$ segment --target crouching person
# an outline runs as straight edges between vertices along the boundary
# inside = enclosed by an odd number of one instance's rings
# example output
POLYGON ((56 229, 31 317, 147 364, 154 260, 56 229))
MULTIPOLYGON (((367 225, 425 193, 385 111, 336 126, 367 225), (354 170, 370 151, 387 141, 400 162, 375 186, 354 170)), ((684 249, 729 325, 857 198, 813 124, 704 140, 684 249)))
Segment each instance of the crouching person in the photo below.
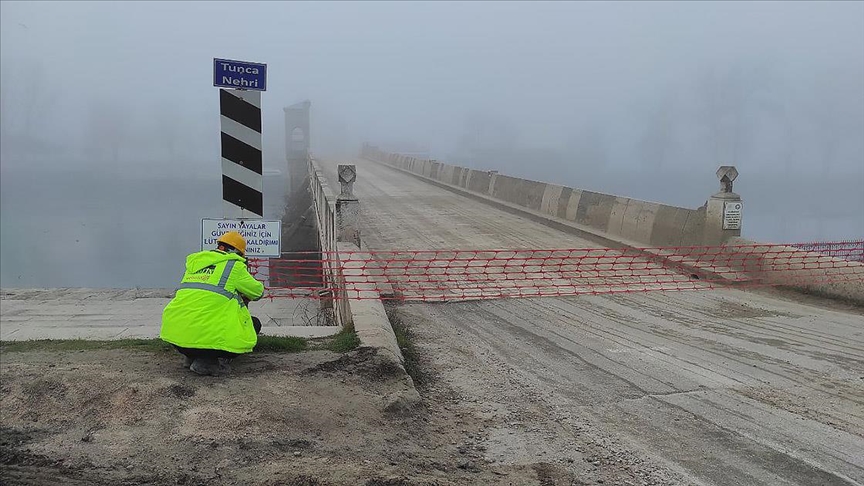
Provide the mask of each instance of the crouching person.
POLYGON ((244 255, 246 247, 245 239, 238 232, 227 232, 218 239, 216 249, 193 253, 187 256, 185 273, 174 297, 163 310, 160 338, 173 345, 186 357, 186 365, 194 372, 201 375, 224 375, 230 372, 230 360, 240 355, 251 352, 256 344, 261 325, 258 319, 250 315, 247 303, 262 298, 264 286, 248 272, 244 255))

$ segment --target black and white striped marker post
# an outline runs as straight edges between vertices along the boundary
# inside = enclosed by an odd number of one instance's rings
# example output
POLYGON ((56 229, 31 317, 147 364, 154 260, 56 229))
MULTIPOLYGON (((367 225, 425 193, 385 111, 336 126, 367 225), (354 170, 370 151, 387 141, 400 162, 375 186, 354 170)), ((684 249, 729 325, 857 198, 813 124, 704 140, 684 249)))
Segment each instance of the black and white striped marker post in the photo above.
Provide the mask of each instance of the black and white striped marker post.
POLYGON ((221 139, 221 151, 223 198, 223 217, 227 219, 263 218, 262 136, 261 105, 261 92, 229 89, 220 89, 221 139))

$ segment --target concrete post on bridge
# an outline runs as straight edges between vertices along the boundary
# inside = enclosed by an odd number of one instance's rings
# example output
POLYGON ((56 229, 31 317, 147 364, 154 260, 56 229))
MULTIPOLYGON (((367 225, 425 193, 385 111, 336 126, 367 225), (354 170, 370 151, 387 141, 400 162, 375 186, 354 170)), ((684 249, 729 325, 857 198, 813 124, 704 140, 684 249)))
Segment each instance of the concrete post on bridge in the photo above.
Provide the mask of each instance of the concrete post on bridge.
POLYGON ((338 176, 341 187, 341 191, 336 200, 336 221, 337 241, 353 243, 359 248, 361 247, 360 232, 360 204, 358 199, 353 193, 353 185, 356 179, 356 166, 340 164, 338 167, 338 176))
POLYGON ((713 195, 707 202, 703 244, 708 245, 718 245, 726 242, 733 238, 741 236, 741 229, 743 209, 743 202, 740 196, 732 191, 733 183, 739 174, 735 166, 722 166, 715 172, 721 184, 721 191, 713 195))

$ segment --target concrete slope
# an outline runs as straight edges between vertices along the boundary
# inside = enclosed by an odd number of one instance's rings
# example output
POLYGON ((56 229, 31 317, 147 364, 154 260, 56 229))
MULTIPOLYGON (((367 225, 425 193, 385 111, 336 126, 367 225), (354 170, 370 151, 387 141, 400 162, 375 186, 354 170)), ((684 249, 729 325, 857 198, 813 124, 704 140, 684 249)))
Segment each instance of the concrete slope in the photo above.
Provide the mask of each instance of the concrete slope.
MULTIPOLYGON (((442 377, 465 396, 504 408, 502 413, 516 413, 528 400, 556 416, 564 412, 614 437, 697 484, 781 485, 786 484, 861 484, 864 480, 864 314, 862 310, 759 293, 723 290, 465 302, 445 305, 407 304, 400 309, 418 325, 422 349, 434 354, 436 362, 449 363, 442 377)), ((370 249, 493 248, 574 248, 598 245, 492 208, 369 161, 353 160, 359 170, 355 192, 361 200, 363 236, 370 249)), ((584 428, 562 426, 557 434, 577 436, 584 428)), ((327 172, 335 175, 335 165, 324 162, 327 172)))
MULTIPOLYGON (((159 336, 162 313, 175 291, 168 289, 114 289, 63 288, 59 289, 0 289, 0 341, 22 341, 38 339, 83 339, 90 340, 153 339, 159 336)), ((251 311, 262 321, 262 334, 273 336, 322 337, 334 334, 340 329, 318 319, 317 302, 305 299, 264 299, 250 305, 251 311)))

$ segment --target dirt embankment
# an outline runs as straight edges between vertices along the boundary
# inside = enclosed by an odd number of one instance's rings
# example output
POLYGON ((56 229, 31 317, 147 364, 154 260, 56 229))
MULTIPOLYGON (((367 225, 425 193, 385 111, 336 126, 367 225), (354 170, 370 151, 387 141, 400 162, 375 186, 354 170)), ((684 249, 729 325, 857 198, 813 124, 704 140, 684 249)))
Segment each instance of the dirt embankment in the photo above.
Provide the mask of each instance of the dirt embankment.
POLYGON ((99 350, 2 352, 0 360, 0 484, 141 485, 145 484, 228 485, 446 485, 454 484, 551 485, 615 484, 632 486, 685 484, 681 475, 620 444, 577 408, 563 406, 524 382, 513 370, 467 340, 454 338, 409 307, 388 309, 402 344, 415 340, 405 354, 421 395, 420 404, 401 399, 408 383, 403 372, 377 357, 372 349, 362 348, 343 354, 320 350, 290 354, 257 353, 236 359, 231 377, 199 377, 182 366, 182 357, 172 351, 99 350))
POLYGON ((446 387, 428 389, 422 405, 408 410, 396 398, 406 384, 399 372, 382 365, 370 350, 362 348, 344 355, 321 351, 292 354, 260 354, 235 361, 233 376, 225 378, 200 377, 184 369, 180 355, 116 350, 50 353, 44 352, 5 352, 0 360, 0 407, 2 484, 138 485, 142 484, 231 485, 250 484, 277 485, 518 484, 565 484, 566 474, 545 463, 526 465, 496 465, 483 461, 482 418, 459 410, 457 396, 447 396, 446 387))

